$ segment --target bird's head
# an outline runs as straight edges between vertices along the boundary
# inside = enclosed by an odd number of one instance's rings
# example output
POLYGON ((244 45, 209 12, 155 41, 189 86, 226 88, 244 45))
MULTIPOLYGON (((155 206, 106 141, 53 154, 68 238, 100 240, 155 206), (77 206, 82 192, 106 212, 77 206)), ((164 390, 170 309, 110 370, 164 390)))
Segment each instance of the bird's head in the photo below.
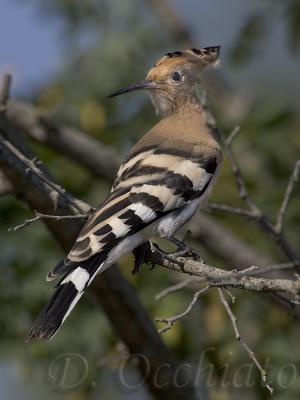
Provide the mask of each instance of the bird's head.
POLYGON ((219 59, 220 46, 208 47, 199 50, 194 48, 184 51, 179 51, 168 53, 158 60, 154 67, 150 69, 145 79, 113 92, 109 97, 112 97, 133 91, 144 89, 149 91, 153 102, 157 112, 165 115, 183 104, 190 99, 195 98, 195 89, 196 83, 200 81, 201 76, 201 72, 205 67, 216 65, 219 59))

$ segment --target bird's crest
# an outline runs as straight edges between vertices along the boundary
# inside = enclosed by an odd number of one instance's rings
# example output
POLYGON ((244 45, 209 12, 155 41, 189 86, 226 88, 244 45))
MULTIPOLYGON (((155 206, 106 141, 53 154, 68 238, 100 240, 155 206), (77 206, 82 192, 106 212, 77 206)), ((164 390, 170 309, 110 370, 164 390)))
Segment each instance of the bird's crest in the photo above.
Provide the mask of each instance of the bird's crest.
POLYGON ((215 46, 211 47, 206 47, 202 49, 198 49, 194 48, 183 51, 178 51, 170 52, 166 54, 157 61, 155 67, 163 66, 172 66, 178 64, 187 62, 188 63, 198 64, 199 66, 203 68, 210 65, 216 65, 219 61, 220 50, 220 46, 215 46))
POLYGON ((158 60, 154 67, 149 70, 147 77, 147 79, 152 79, 153 81, 160 82, 165 80, 168 76, 171 71, 177 68, 182 69, 188 70, 193 69, 197 75, 206 67, 211 66, 216 66, 219 62, 220 46, 215 46, 213 47, 207 47, 200 49, 193 48, 183 51, 177 51, 171 52, 166 54, 158 60))

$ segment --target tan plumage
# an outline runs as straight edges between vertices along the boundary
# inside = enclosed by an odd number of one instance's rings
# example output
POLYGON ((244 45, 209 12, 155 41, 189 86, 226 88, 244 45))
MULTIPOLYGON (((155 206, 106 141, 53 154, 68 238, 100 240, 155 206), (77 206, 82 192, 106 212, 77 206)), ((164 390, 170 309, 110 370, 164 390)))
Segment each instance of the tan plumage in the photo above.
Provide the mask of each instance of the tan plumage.
POLYGON ((38 337, 52 337, 79 299, 96 274, 104 270, 120 257, 156 235, 169 238, 192 216, 198 206, 207 196, 218 173, 221 161, 221 153, 219 147, 208 126, 206 113, 202 108, 196 95, 195 87, 203 67, 214 63, 218 60, 219 46, 200 50, 193 49, 182 52, 169 53, 160 59, 149 72, 145 80, 115 92, 110 97, 138 89, 145 89, 150 91, 151 98, 157 111, 163 115, 163 119, 142 138, 132 149, 121 166, 109 195, 82 229, 67 258, 56 267, 49 276, 50 280, 58 275, 63 275, 57 286, 57 291, 50 303, 40 315, 29 334, 29 338, 38 337))

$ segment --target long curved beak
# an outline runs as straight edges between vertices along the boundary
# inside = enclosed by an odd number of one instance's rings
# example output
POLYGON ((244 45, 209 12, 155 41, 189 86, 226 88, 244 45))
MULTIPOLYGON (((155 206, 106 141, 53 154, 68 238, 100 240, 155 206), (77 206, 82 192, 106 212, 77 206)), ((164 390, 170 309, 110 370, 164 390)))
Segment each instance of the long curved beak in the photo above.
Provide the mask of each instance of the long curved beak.
POLYGON ((158 85, 154 82, 151 80, 145 79, 145 80, 129 85, 128 86, 117 90, 112 93, 107 97, 110 98, 124 94, 130 92, 143 89, 158 89, 158 85))

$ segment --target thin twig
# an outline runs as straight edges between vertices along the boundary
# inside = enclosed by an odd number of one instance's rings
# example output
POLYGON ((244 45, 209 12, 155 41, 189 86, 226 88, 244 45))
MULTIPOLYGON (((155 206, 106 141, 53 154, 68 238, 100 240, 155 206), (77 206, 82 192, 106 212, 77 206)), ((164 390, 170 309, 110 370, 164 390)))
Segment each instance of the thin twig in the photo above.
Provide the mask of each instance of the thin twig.
MULTIPOLYGON (((31 174, 34 175, 44 182, 51 191, 49 195, 53 202, 55 208, 57 208, 57 200, 59 195, 72 204, 75 214, 81 214, 83 208, 87 209, 86 208, 86 204, 66 193, 66 190, 61 187, 57 184, 47 178, 45 174, 37 167, 36 163, 36 159, 30 160, 18 149, 14 145, 4 138, 0 136, 0 143, 9 153, 14 155, 14 157, 24 165, 25 172, 27 177, 29 178, 31 174)), ((90 210, 85 211, 91 211, 90 210)))
MULTIPOLYGON (((240 196, 248 206, 248 212, 243 211, 239 214, 255 219, 263 228, 278 244, 289 260, 294 263, 295 267, 299 265, 299 258, 292 248, 287 240, 281 231, 277 229, 275 225, 270 220, 253 201, 248 192, 240 168, 232 150, 232 141, 229 141, 230 145, 227 145, 224 134, 219 130, 217 130, 219 136, 224 145, 224 149, 234 175, 240 196)), ((286 192, 285 201, 282 206, 283 212, 279 212, 279 227, 281 223, 280 218, 283 218, 290 200, 292 190, 296 179, 297 179, 299 168, 297 162, 286 192)), ((226 207, 222 210, 238 213, 234 209, 230 210, 230 207, 226 207)), ((234 138, 238 134, 233 130, 229 137, 235 133, 234 138)))
POLYGON ((244 208, 230 206, 225 204, 217 203, 208 203, 207 205, 209 209, 214 210, 219 210, 229 212, 234 214, 241 215, 246 217, 253 218, 257 219, 257 216, 253 214, 253 212, 248 209, 244 208))
POLYGON ((240 131, 240 126, 236 126, 231 132, 228 137, 227 137, 225 142, 227 147, 230 147, 233 143, 234 140, 237 136, 240 131))
POLYGON ((250 274, 252 276, 260 275, 272 272, 275 272, 288 270, 295 269, 295 264, 291 262, 287 262, 289 263, 285 263, 270 265, 258 268, 250 274))
POLYGON ((230 298, 231 299, 231 303, 234 304, 236 302, 236 298, 229 290, 225 288, 224 290, 230 298))
POLYGON ((181 319, 190 313, 200 296, 202 294, 207 291, 210 287, 210 285, 208 285, 194 293, 193 298, 191 302, 185 310, 181 313, 177 315, 167 318, 163 318, 157 317, 154 319, 158 322, 167 324, 165 325, 167 326, 159 330, 160 335, 161 334, 167 331, 172 327, 175 322, 181 319))
POLYGON ((267 380, 267 375, 265 370, 257 359, 257 358, 254 352, 250 349, 248 345, 241 336, 239 330, 237 326, 237 319, 230 307, 225 297, 222 289, 218 288, 221 303, 222 303, 232 323, 236 338, 239 341, 246 351, 249 357, 259 370, 264 385, 269 391, 272 394, 274 390, 268 383, 267 380))
POLYGON ((14 194, 14 191, 13 186, 2 170, 0 170, 0 196, 3 195, 10 194, 14 194))
POLYGON ((8 123, 19 130, 32 140, 51 148, 79 163, 81 166, 85 167, 96 176, 101 179, 110 181, 114 179, 119 166, 122 161, 122 157, 113 146, 101 142, 101 141, 90 136, 76 128, 59 124, 52 118, 50 113, 41 112, 39 109, 30 104, 25 102, 12 100, 7 105, 6 116, 8 123))
POLYGON ((190 277, 177 283, 173 285, 166 288, 160 292, 155 295, 155 300, 160 300, 170 294, 182 289, 189 285, 191 283, 199 282, 203 280, 202 278, 198 277, 190 277))
POLYGON ((285 193, 284 198, 277 217, 277 220, 275 228, 278 233, 281 233, 283 230, 283 223, 286 212, 290 201, 294 186, 298 180, 299 176, 300 164, 300 158, 295 164, 294 169, 290 177, 285 193))
POLYGON ((15 232, 20 229, 27 226, 32 223, 37 221, 41 219, 52 219, 58 221, 69 219, 84 219, 88 218, 89 214, 85 214, 67 215, 57 215, 43 214, 36 211, 34 211, 35 217, 30 219, 26 219, 23 223, 8 229, 9 232, 15 232))
POLYGON ((9 74, 5 74, 3 77, 1 86, 0 91, 0 111, 5 111, 7 101, 8 101, 10 93, 10 89, 12 81, 12 76, 9 74))
MULTIPOLYGON (((239 166, 232 149, 232 139, 228 144, 222 131, 218 129, 218 134, 224 146, 224 150, 231 167, 233 173, 235 177, 240 196, 245 202, 248 206, 250 211, 254 212, 257 216, 261 215, 261 212, 257 206, 251 198, 249 194, 244 180, 239 166)), ((239 127, 235 127, 229 135, 229 137, 236 137, 239 132, 240 132, 239 127)))
MULTIPOLYGON (((229 135, 227 141, 222 131, 218 129, 216 121, 209 107, 206 94, 202 99, 202 105, 208 115, 208 122, 215 134, 224 146, 224 150, 235 178, 240 197, 241 197, 248 207, 249 213, 244 211, 240 213, 234 208, 230 211, 230 207, 223 208, 223 210, 233 212, 237 214, 246 215, 256 220, 262 227, 275 241, 280 247, 290 261, 294 263, 295 266, 299 266, 300 262, 298 256, 291 247, 289 243, 281 231, 277 230, 275 225, 270 220, 260 209, 251 198, 249 194, 238 163, 233 152, 232 147, 233 141, 237 136, 240 131, 239 126, 235 127, 229 135)), ((288 187, 288 192, 285 197, 287 201, 282 206, 284 215, 290 199, 291 193, 294 184, 294 180, 292 177, 290 181, 292 186, 288 187)), ((296 165, 294 170, 296 178, 300 167, 296 165)), ((279 229, 281 225, 280 216, 279 218, 279 229)))

